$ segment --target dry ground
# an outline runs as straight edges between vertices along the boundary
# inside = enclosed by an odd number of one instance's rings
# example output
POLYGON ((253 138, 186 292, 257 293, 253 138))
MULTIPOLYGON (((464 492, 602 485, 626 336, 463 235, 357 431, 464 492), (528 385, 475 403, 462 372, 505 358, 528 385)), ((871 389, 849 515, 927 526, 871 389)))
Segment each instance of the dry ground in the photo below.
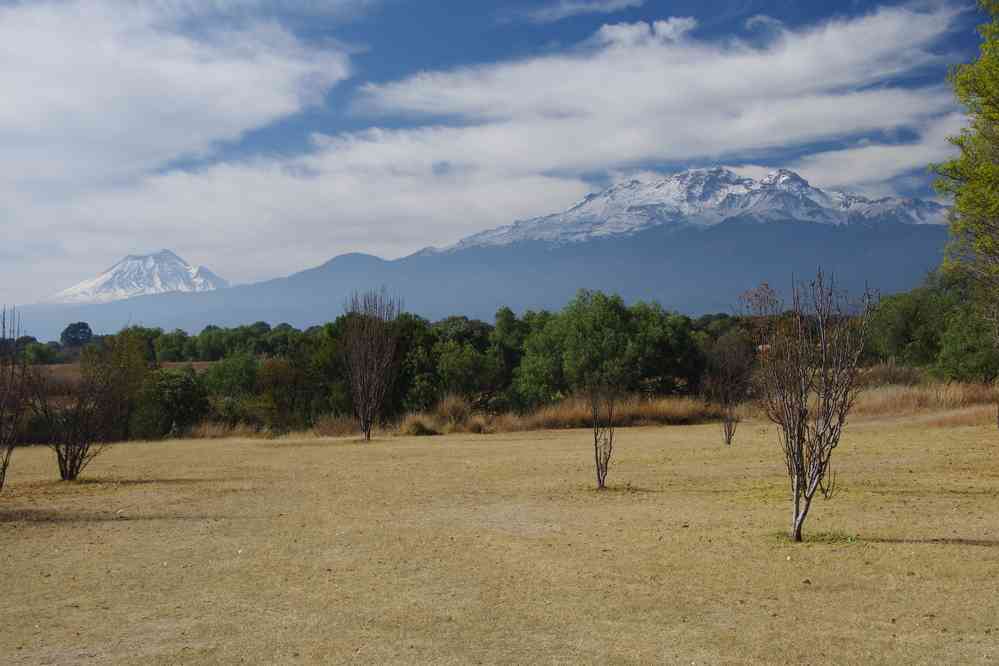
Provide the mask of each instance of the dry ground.
POLYGON ((433 438, 392 438, 365 444, 347 440, 191 441, 120 445, 94 463, 84 484, 57 483, 49 450, 19 450, 0 502, 0 662, 7 663, 565 663, 995 663, 999 658, 999 435, 987 426, 938 427, 895 420, 861 420, 848 431, 837 457, 841 495, 818 504, 805 529, 812 542, 795 546, 780 537, 790 515, 779 455, 762 424, 744 424, 732 449, 722 448, 716 425, 621 430, 610 477, 612 491, 595 493, 586 431, 570 431, 433 438))

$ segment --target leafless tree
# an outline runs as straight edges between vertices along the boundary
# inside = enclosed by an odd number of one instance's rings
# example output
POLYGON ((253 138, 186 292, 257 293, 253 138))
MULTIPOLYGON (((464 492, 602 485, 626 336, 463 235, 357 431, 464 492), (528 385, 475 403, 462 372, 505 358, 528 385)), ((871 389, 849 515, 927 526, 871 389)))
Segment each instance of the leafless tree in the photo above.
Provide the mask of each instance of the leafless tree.
POLYGON ((5 307, 0 309, 0 490, 2 490, 14 450, 18 442, 27 401, 27 370, 25 362, 17 347, 17 341, 20 334, 18 317, 15 310, 8 311, 5 307))
POLYGON ((705 378, 705 391, 709 399, 721 406, 723 414, 722 428, 725 444, 731 446, 739 421, 737 413, 739 405, 744 402, 749 392, 755 356, 752 340, 747 334, 737 329, 733 329, 720 337, 707 349, 707 364, 705 378))
POLYGON ((802 540, 802 528, 816 493, 830 498, 835 488, 835 476, 831 467, 831 455, 836 448, 859 388, 857 378, 874 297, 867 291, 859 303, 852 303, 820 269, 814 281, 792 287, 791 304, 786 308, 774 291, 765 285, 744 295, 744 301, 756 317, 759 355, 758 392, 767 416, 778 428, 778 436, 790 481, 793 510, 790 537, 797 542, 802 540))
POLYGON ((33 411, 40 420, 48 439, 48 446, 55 452, 61 479, 68 481, 76 480, 88 465, 128 429, 122 426, 128 420, 130 411, 130 384, 148 369, 144 357, 130 350, 135 346, 133 337, 124 335, 108 344, 106 349, 88 349, 81 360, 81 379, 72 385, 68 392, 56 390, 48 373, 43 369, 35 369, 31 374, 30 398, 33 411))
POLYGON ((593 386, 587 392, 587 398, 591 408, 597 488, 603 490, 606 486, 606 479, 614 447, 616 407, 620 393, 611 386, 593 386))
POLYGON ((385 398, 395 378, 395 357, 398 338, 395 322, 402 310, 402 301, 388 296, 386 289, 355 292, 345 304, 344 359, 349 375, 353 405, 366 441, 370 440, 372 428, 380 415, 385 398))

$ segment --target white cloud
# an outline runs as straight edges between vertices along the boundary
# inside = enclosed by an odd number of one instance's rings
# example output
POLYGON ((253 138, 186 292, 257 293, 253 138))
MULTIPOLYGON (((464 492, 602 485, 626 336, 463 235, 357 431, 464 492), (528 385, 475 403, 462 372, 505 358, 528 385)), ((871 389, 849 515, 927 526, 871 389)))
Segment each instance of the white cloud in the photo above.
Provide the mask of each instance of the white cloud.
POLYGON ((184 155, 211 154, 216 143, 299 111, 350 72, 346 55, 303 44, 279 25, 266 21, 240 22, 238 39, 186 35, 150 20, 148 11, 93 17, 81 10, 67 15, 45 4, 48 12, 21 5, 0 26, 12 40, 31 33, 44 47, 37 50, 24 40, 11 53, 31 53, 42 65, 33 84, 22 74, 36 63, 0 61, 0 77, 14 76, 9 114, 0 106, 0 138, 13 147, 0 158, 0 221, 23 255, 0 265, 0 286, 0 300, 41 298, 106 266, 123 254, 166 246, 239 282, 282 275, 351 250, 397 257, 430 243, 450 243, 471 232, 565 207, 589 190, 583 174, 633 171, 649 164, 715 161, 742 164, 821 141, 856 142, 860 137, 905 129, 923 138, 905 145, 853 145, 854 154, 822 153, 795 165, 821 185, 867 184, 938 156, 942 136, 953 129, 953 97, 944 84, 907 88, 892 84, 895 77, 942 64, 934 48, 953 20, 950 10, 885 9, 860 18, 833 21, 804 30, 780 29, 762 46, 699 41, 688 18, 604 29, 580 46, 558 53, 454 70, 424 72, 399 81, 363 87, 357 111, 410 120, 416 127, 319 135, 305 155, 224 161, 193 169, 162 167, 184 155), (14 280, 28 270, 43 276, 27 286, 14 280), (62 257, 48 245, 35 246, 38 238, 59 239, 62 257), (77 52, 80 66, 60 67, 68 52, 77 52), (91 46, 106 43, 111 55, 91 46), (33 141, 15 141, 32 131, 33 141))
MULTIPOLYGON (((43 297, 43 293, 25 293, 25 283, 10 276, 29 267, 53 282, 29 281, 48 292, 63 282, 54 267, 64 268, 67 259, 83 261, 86 271, 111 259, 94 237, 79 235, 74 243, 48 234, 65 220, 86 218, 77 203, 115 186, 141 187, 142 178, 179 159, 211 157, 221 142, 238 140, 242 135, 322 101, 327 90, 350 74, 349 58, 340 51, 307 45, 273 20, 257 20, 248 15, 224 26, 190 31, 189 19, 208 5, 185 9, 180 2, 51 1, 0 5, 0 79, 3 83, 3 102, 0 109, 0 224, 4 229, 4 243, 22 249, 0 274, 0 302, 43 297), (38 244, 38 238, 55 239, 69 250, 68 257, 58 257, 50 243, 38 244), (61 203, 72 213, 61 219, 47 218, 47 212, 61 203)), ((148 205, 139 204, 132 212, 130 228, 121 235, 121 243, 164 245, 172 242, 147 222, 148 205)), ((236 10, 237 0, 216 1, 212 10, 236 10)), ((89 218, 81 223, 100 230, 101 221, 89 218)))
POLYGON ((560 21, 574 16, 590 14, 610 14, 629 9, 642 7, 646 0, 559 0, 540 8, 526 12, 522 15, 529 20, 539 23, 550 23, 560 21))
POLYGON ((606 25, 601 27, 596 36, 596 42, 605 45, 630 47, 678 41, 697 27, 698 23, 695 18, 685 17, 673 17, 666 20, 659 20, 652 23, 643 22, 606 25))
POLYGON ((947 137, 958 135, 967 125, 966 115, 959 113, 952 113, 932 119, 919 128, 919 137, 916 141, 894 144, 877 144, 865 142, 853 147, 813 154, 803 158, 792 165, 805 177, 824 187, 872 187, 919 169, 926 169, 929 164, 944 161, 953 155, 954 149, 947 137))
POLYGON ((4 83, 4 102, 0 107, 0 140, 5 148, 0 167, 0 189, 69 193, 133 178, 176 159, 208 155, 219 142, 236 140, 244 133, 321 101, 326 90, 349 74, 348 58, 341 53, 311 49, 275 23, 257 22, 191 36, 145 5, 107 2, 41 2, 0 7, 0 43, 5 44, 0 60, 0 78, 4 83))

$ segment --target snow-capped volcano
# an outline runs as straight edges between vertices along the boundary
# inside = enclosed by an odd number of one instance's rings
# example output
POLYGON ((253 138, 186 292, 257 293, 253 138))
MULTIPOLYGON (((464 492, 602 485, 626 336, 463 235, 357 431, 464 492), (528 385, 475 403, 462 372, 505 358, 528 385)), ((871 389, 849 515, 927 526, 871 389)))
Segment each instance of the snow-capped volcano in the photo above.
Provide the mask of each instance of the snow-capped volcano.
POLYGON ((588 196, 564 212, 526 220, 470 236, 443 251, 452 251, 473 247, 506 245, 523 241, 541 241, 558 244, 583 242, 603 237, 634 234, 649 228, 666 225, 708 227, 736 218, 758 221, 797 221, 839 225, 857 222, 898 222, 908 224, 939 224, 945 221, 946 207, 931 201, 895 198, 870 199, 862 196, 816 188, 791 170, 779 169, 758 180, 741 176, 726 168, 690 170, 652 181, 629 180, 588 196))
POLYGON ((67 304, 93 304, 122 300, 138 296, 176 292, 204 292, 228 287, 229 283, 202 266, 192 266, 170 250, 163 250, 154 254, 144 255, 129 255, 96 277, 82 282, 55 295, 47 302, 67 304))

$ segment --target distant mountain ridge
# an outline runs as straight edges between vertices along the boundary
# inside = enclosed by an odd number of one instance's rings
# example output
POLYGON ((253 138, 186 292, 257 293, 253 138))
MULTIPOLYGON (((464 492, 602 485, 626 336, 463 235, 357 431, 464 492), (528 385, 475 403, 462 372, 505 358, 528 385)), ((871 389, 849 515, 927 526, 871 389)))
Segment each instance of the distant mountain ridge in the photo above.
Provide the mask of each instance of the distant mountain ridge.
POLYGON ((653 227, 709 227, 735 218, 755 220, 759 222, 793 220, 838 225, 865 222, 894 222, 906 224, 939 224, 945 222, 946 207, 932 201, 886 197, 874 199, 838 191, 815 188, 797 173, 786 169, 778 169, 759 180, 739 175, 729 169, 719 168, 690 170, 652 181, 631 180, 590 195, 563 212, 525 220, 472 235, 440 251, 449 252, 473 247, 505 245, 527 241, 538 241, 555 244, 584 242, 603 237, 634 234, 653 227))
MULTIPOLYGON (((780 289, 822 268, 835 276, 841 288, 857 292, 869 286, 886 294, 913 288, 940 264, 948 237, 945 207, 931 201, 895 198, 873 199, 815 188, 795 173, 780 169, 761 179, 746 178, 726 169, 692 170, 653 181, 627 181, 590 195, 565 211, 474 234, 446 248, 429 248, 394 261, 357 253, 343 254, 317 267, 259 283, 212 290, 182 289, 102 303, 49 304, 20 309, 28 332, 42 339, 56 339, 67 323, 87 320, 97 332, 111 333, 130 323, 196 332, 209 324, 231 326, 261 321, 305 327, 336 319, 351 291, 384 287, 403 300, 408 311, 432 319, 458 314, 489 320, 504 304, 516 310, 561 308, 580 287, 618 293, 627 300, 655 300, 668 308, 692 315, 731 311, 743 291, 764 281, 780 289)), ((127 278, 110 293, 129 292, 127 278)))
POLYGON ((99 275, 60 292, 47 301, 54 304, 92 304, 105 303, 142 296, 177 292, 188 293, 211 291, 228 287, 229 283, 203 266, 192 266, 168 249, 151 254, 127 256, 99 275))

